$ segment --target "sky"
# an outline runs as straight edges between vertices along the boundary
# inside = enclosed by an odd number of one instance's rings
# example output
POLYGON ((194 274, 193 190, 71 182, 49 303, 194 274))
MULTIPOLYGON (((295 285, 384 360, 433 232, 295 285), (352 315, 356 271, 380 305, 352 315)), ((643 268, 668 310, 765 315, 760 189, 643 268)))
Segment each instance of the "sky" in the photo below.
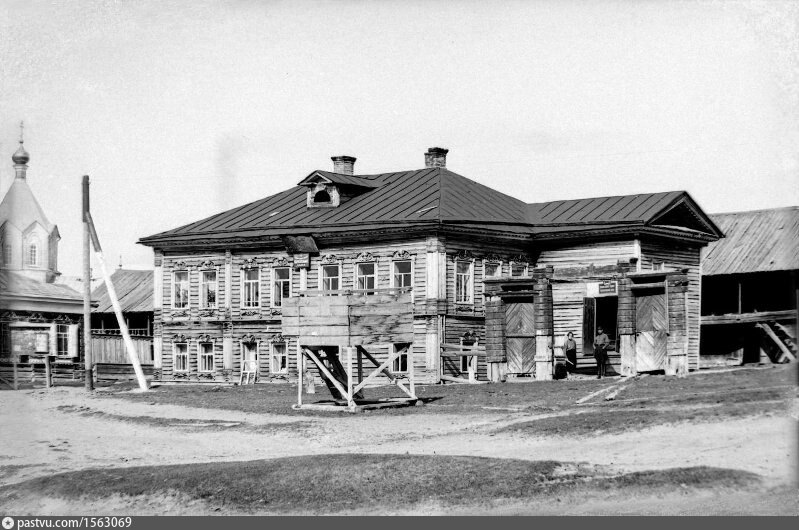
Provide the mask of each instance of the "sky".
POLYGON ((528 202, 686 189, 707 213, 799 205, 799 2, 665 1, 290 1, 1 1, 0 6, 0 195, 11 185, 20 121, 24 120, 25 147, 31 156, 27 180, 42 207, 60 232, 59 269, 66 275, 81 275, 81 175, 91 176, 92 214, 108 261, 133 268, 152 268, 152 250, 136 243, 139 238, 176 227, 292 187, 315 169, 332 169, 331 155, 356 156, 356 174, 424 168, 423 152, 432 145, 449 148, 448 169, 528 202))

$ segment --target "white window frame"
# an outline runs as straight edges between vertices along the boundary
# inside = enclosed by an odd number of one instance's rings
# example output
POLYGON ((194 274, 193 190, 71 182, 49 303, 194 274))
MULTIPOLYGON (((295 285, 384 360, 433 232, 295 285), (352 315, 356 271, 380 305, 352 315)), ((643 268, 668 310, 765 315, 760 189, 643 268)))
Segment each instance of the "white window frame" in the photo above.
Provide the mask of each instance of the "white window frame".
POLYGON ((256 368, 255 372, 257 373, 260 372, 260 346, 258 342, 248 342, 240 341, 240 349, 241 371, 244 371, 244 363, 254 361, 256 368), (252 345, 254 349, 255 358, 249 361, 245 357, 245 345, 252 345))
POLYGON ((261 286, 261 272, 260 268, 254 267, 253 268, 241 269, 240 274, 240 307, 249 309, 261 307, 261 295, 262 291, 261 286), (257 295, 255 300, 248 304, 246 296, 246 285, 249 283, 254 283, 257 288, 257 295), (246 278, 247 272, 250 272, 254 270, 257 274, 257 280, 247 280, 246 278))
POLYGON ((502 268, 503 262, 501 261, 498 262, 496 261, 483 260, 483 278, 485 279, 494 278, 498 278, 502 277, 502 268), (490 276, 486 274, 486 265, 497 265, 497 273, 490 276))
POLYGON ((186 269, 172 271, 171 307, 174 309, 186 309, 190 307, 190 272, 186 269), (176 293, 178 288, 178 284, 176 280, 176 275, 182 273, 186 273, 186 296, 185 305, 177 306, 176 303, 176 293))
POLYGON ((406 343, 400 343, 398 344, 391 344, 391 349, 390 353, 393 354, 397 352, 399 346, 403 347, 407 351, 393 360, 391 367, 391 372, 395 374, 405 374, 410 372, 410 364, 412 361, 412 344, 406 343), (401 366, 403 357, 405 360, 405 370, 401 370, 401 366))
POLYGON ((341 263, 328 263, 326 264, 321 264, 319 268, 319 283, 320 291, 333 291, 342 289, 342 268, 341 263), (338 285, 337 289, 325 289, 324 285, 325 283, 325 279, 324 275, 325 267, 337 267, 338 275, 338 285))
MULTIPOLYGON (((283 299, 292 297, 293 294, 292 289, 292 268, 288 266, 281 266, 279 267, 273 267, 271 271, 271 286, 270 301, 271 307, 276 308, 282 307, 282 303, 283 299), (277 275, 277 270, 288 270, 288 279, 281 279, 280 282, 288 282, 288 296, 282 296, 280 303, 276 303, 277 283, 278 282, 277 275)), ((282 292, 282 285, 281 287, 281 294, 282 292)))
POLYGON ((474 260, 468 260, 456 259, 454 268, 455 296, 455 303, 461 305, 470 305, 474 303, 474 260), (458 268, 459 264, 468 264, 469 270, 467 277, 466 294, 467 296, 465 300, 459 300, 458 283, 458 278, 464 274, 458 272, 458 268))
POLYGON ((390 287, 394 288, 401 286, 396 285, 396 272, 395 268, 396 264, 401 263, 410 263, 410 285, 406 287, 413 291, 414 283, 415 263, 413 259, 398 259, 391 261, 390 270, 390 287))
POLYGON ((198 373, 211 373, 215 371, 215 346, 213 342, 198 342, 197 348, 198 368, 198 373), (205 358, 210 357, 210 369, 206 369, 203 367, 205 358), (210 346, 210 352, 204 352, 202 347, 206 345, 210 346))
POLYGON ((217 269, 207 269, 199 271, 199 307, 203 309, 214 309, 218 307, 219 293, 219 274, 217 269), (208 304, 206 293, 204 291, 204 287, 211 284, 214 286, 215 299, 213 304, 208 304), (205 282, 205 273, 214 273, 214 282, 205 282))
POLYGON ((374 295, 376 290, 378 287, 378 261, 367 261, 365 262, 356 262, 354 265, 354 278, 353 289, 367 291, 366 295, 374 295), (360 283, 361 278, 368 278, 373 276, 374 280, 374 287, 370 288, 365 286, 361 289, 360 283), (373 274, 362 275, 359 270, 361 265, 372 265, 374 269, 373 274))
POLYGON ((70 336, 70 328, 69 324, 56 324, 56 356, 64 358, 65 357, 71 357, 71 354, 69 346, 70 336))
POLYGON ((270 373, 275 374, 287 374, 289 361, 288 352, 288 342, 272 342, 270 345, 270 373), (285 368, 276 369, 276 360, 280 357, 285 359, 285 368), (283 353, 281 354, 276 353, 275 348, 277 346, 283 346, 283 353))
POLYGON ((35 267, 39 267, 41 263, 40 242, 38 237, 35 236, 28 239, 26 248, 25 259, 25 265, 35 267), (32 255, 33 259, 30 259, 32 255))
POLYGON ((188 373, 190 370, 189 342, 173 342, 173 373, 188 373), (178 368, 178 357, 185 357, 185 368, 181 369, 178 368), (185 352, 178 354, 178 346, 185 346, 185 352))

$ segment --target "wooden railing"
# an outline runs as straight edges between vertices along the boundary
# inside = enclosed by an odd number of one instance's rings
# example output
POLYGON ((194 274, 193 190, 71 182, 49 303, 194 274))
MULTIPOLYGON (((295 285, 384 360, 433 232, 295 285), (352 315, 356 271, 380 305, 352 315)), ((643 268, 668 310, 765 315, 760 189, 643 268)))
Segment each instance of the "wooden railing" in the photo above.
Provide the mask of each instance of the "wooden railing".
POLYGON ((469 357, 468 366, 468 378, 462 378, 450 376, 444 374, 444 362, 440 363, 441 367, 440 378, 443 381, 448 381, 462 383, 477 383, 477 369, 478 357, 486 357, 486 346, 441 343, 439 346, 440 350, 440 356, 443 358, 454 358, 469 357))
MULTIPOLYGON (((92 329, 92 335, 104 335, 121 336, 121 329, 92 329)), ((128 330, 131 336, 152 336, 152 331, 148 328, 129 328, 128 330)))

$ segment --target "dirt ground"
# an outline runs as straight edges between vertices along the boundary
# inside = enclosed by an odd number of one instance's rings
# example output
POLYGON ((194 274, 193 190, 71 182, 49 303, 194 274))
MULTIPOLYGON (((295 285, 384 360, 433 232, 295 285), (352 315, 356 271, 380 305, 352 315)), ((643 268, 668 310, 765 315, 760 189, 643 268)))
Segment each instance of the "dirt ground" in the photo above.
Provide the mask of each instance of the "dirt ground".
MULTIPOLYGON (((162 387, 162 392, 125 397, 112 388, 89 394, 75 387, 0 392, 3 419, 0 434, 0 486, 7 491, 28 479, 84 469, 252 460, 308 455, 349 453, 378 454, 465 455, 538 461, 547 460, 605 466, 620 473, 697 466, 706 466, 754 472, 763 479, 757 491, 702 492, 686 498, 676 484, 674 492, 630 500, 601 496, 554 502, 495 502, 488 512, 497 514, 696 513, 778 513, 799 515, 798 446, 799 406, 793 369, 764 384, 772 374, 750 370, 735 374, 740 385, 728 391, 716 384, 728 375, 694 374, 673 384, 661 375, 655 384, 615 379, 548 387, 549 406, 537 406, 545 399, 482 402, 474 397, 472 406, 447 408, 446 398, 399 412, 314 414, 243 411, 170 404, 170 388, 162 387), (690 421, 670 421, 617 432, 612 429, 567 429, 554 435, 551 429, 535 432, 538 420, 558 424, 558 418, 571 421, 598 411, 612 419, 623 407, 646 414, 646 409, 704 410, 725 405, 726 395, 745 390, 748 380, 760 399, 752 414, 717 415, 690 421), (676 383, 710 399, 679 399, 681 391, 674 394, 676 383), (761 394, 770 383, 779 397, 761 394), (612 402, 603 398, 616 390, 620 391, 612 402), (691 378, 704 384, 691 386, 691 378), (599 390, 599 394, 576 403, 599 390)), ((96 513, 189 514, 214 513, 201 500, 184 498, 178 493, 157 498, 115 498, 85 499, 79 504, 58 498, 18 499, 3 507, 7 513, 96 513)), ((450 507, 421 504, 401 513, 452 513, 450 507)), ((484 394, 511 387, 511 394, 521 385, 481 385, 484 394)), ((446 397, 448 390, 429 386, 428 390, 446 397)), ((247 389, 225 389, 233 397, 247 389)), ((239 394, 239 398, 257 398, 259 394, 239 394)), ((467 387, 451 391, 456 399, 467 387)), ((455 513, 470 513, 466 507, 455 513)))

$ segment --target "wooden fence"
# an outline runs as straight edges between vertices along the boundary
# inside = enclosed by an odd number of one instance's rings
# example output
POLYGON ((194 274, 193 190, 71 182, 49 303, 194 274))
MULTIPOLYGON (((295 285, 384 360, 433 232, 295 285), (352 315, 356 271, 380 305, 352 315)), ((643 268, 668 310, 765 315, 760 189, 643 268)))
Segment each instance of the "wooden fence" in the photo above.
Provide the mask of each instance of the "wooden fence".
MULTIPOLYGON (((118 364, 130 364, 123 339, 120 335, 93 334, 91 343, 92 349, 92 361, 95 363, 118 364)), ((153 365, 153 344, 152 337, 131 336, 131 339, 136 349, 140 363, 144 366, 153 365)))

